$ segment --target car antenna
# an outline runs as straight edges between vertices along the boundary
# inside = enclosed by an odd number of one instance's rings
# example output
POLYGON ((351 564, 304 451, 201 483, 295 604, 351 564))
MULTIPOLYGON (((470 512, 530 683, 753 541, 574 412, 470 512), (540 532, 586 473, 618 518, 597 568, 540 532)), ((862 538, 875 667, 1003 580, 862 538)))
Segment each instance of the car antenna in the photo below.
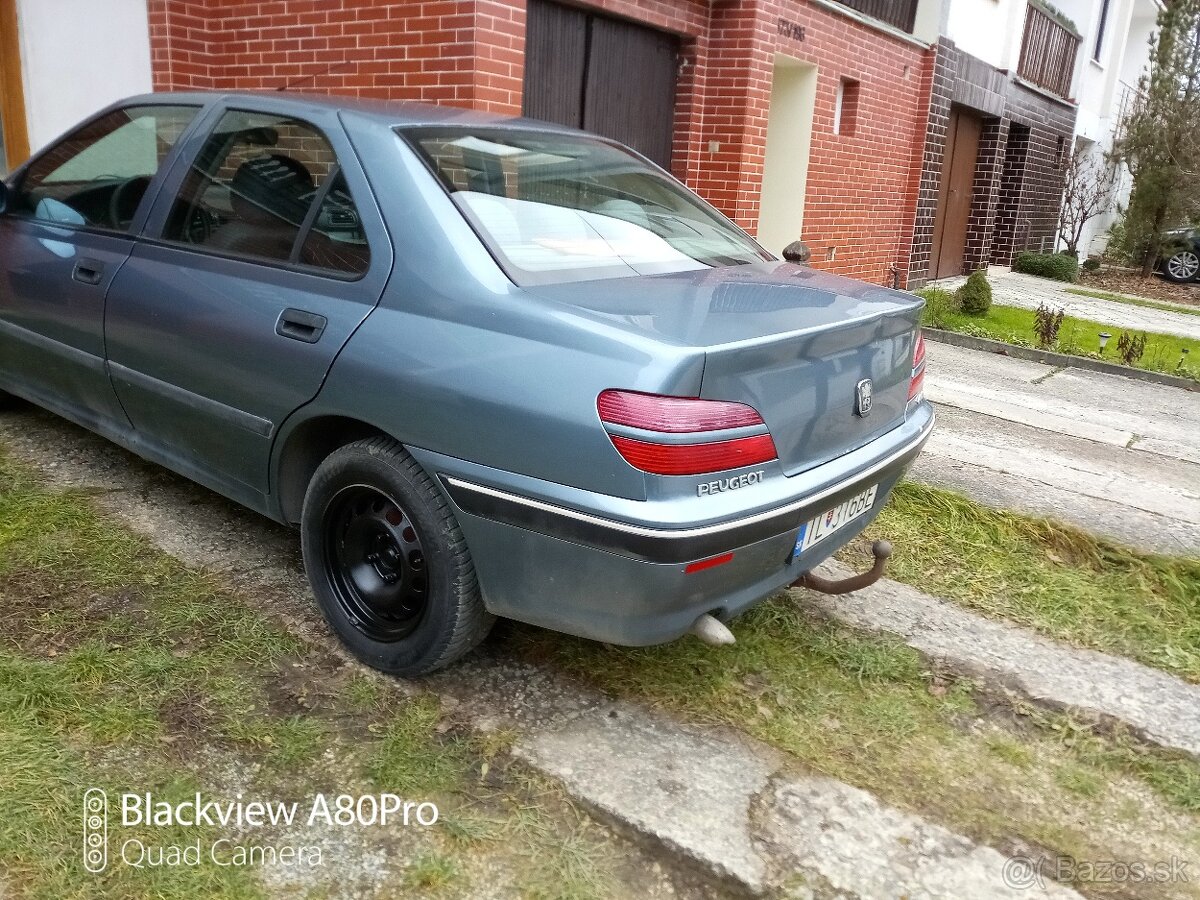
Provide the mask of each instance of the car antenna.
POLYGON ((336 70, 350 65, 350 60, 346 60, 337 62, 320 71, 286 83, 275 89, 278 92, 290 90, 307 82, 314 81, 319 78, 329 74, 336 70))

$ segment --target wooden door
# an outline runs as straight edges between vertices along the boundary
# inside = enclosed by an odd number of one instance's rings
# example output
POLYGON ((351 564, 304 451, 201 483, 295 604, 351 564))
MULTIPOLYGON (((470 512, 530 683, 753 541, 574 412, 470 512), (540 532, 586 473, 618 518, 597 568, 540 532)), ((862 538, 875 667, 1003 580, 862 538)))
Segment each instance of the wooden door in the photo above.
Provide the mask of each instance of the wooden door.
POLYGON ((592 21, 584 111, 584 128, 618 140, 635 149, 666 168, 670 168, 674 126, 674 111, 679 40, 670 34, 619 20, 597 16, 592 21))
POLYGON ((588 42, 588 14, 582 10, 539 0, 529 0, 527 11, 523 106, 523 114, 529 117, 577 128, 583 128, 582 106, 588 42))
POLYGON ((16 0, 0 0, 0 175, 5 173, 26 160, 30 151, 28 135, 20 54, 16 0))
POLYGON ((627 21, 544 0, 528 0, 523 109, 526 116, 593 131, 629 145, 665 167, 670 166, 674 126, 674 112, 679 41, 677 36, 627 21))
POLYGON ((930 265, 931 278, 943 278, 962 274, 968 223, 972 206, 974 177, 978 155, 981 120, 960 108, 952 108, 948 126, 947 141, 935 220, 930 265))

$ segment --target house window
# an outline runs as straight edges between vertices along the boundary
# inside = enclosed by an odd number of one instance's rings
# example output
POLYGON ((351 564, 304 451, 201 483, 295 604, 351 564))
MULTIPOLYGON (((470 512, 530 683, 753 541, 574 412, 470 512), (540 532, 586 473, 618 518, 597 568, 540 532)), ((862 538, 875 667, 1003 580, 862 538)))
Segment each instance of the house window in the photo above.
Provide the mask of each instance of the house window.
POLYGON ((853 136, 857 120, 860 81, 843 79, 839 81, 835 102, 833 129, 834 134, 853 136))
POLYGON ((1093 54, 1093 59, 1100 63, 1110 4, 1110 0, 1102 0, 1099 20, 1093 54))

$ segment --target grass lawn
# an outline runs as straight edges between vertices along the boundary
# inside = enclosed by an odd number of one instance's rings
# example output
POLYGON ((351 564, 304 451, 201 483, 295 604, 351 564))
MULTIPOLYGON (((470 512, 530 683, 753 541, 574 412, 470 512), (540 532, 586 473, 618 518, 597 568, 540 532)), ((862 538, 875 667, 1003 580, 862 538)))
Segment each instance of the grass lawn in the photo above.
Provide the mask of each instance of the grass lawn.
POLYGON ((232 594, 210 577, 186 567, 95 512, 85 494, 45 491, 26 471, 0 458, 0 896, 16 898, 137 900, 292 897, 320 900, 349 889, 357 896, 473 897, 486 890, 508 896, 594 898, 638 895, 613 879, 613 852, 558 791, 507 760, 509 736, 474 738, 444 715, 435 695, 404 693, 392 681, 344 663, 323 648, 307 644, 256 612, 259 599, 232 594), (299 825, 283 830, 268 828, 239 836, 247 843, 323 847, 322 867, 219 867, 202 855, 200 864, 136 868, 118 863, 121 842, 135 838, 154 845, 200 843, 202 854, 231 830, 211 827, 121 827, 118 795, 128 790, 175 803, 202 791, 207 799, 230 802, 235 796, 300 804, 299 825), (307 828, 306 814, 317 791, 329 797, 384 791, 437 804, 442 818, 433 828, 307 828), (105 874, 88 874, 82 865, 82 793, 93 786, 109 790, 110 863, 105 874))
MULTIPOLYGON (((1029 347, 1035 346, 1035 311, 994 304, 984 316, 969 315, 955 308, 950 292, 936 288, 917 291, 927 302, 923 315, 923 325, 1029 347)), ((1104 360, 1124 365, 1116 349, 1121 329, 1084 319, 1066 316, 1056 342, 1050 349, 1058 352, 1104 360), (1113 335, 1104 354, 1100 355, 1098 334, 1105 331, 1113 335)), ((1146 332, 1147 343, 1144 355, 1134 365, 1139 368, 1200 380, 1200 340, 1146 332)))
POLYGON ((1068 287, 1064 290, 1070 294, 1121 303, 1128 305, 1150 308, 1171 312, 1176 312, 1200 317, 1200 307, 1177 304, 1172 304, 1141 298, 1081 288, 1068 287))
MULTIPOLYGON (((461 730, 428 693, 408 693, 297 638, 259 613, 263 599, 235 592, 154 549, 146 541, 96 513, 85 494, 46 491, 25 471, 0 457, 0 804, 0 889, 17 898, 326 898, 331 878, 368 896, 473 897, 480 893, 537 898, 640 896, 610 848, 558 792, 508 761, 506 734, 483 740, 461 730), (328 793, 386 790, 438 802, 444 822, 436 829, 337 840, 337 850, 352 863, 314 883, 266 881, 256 870, 199 866, 85 873, 80 861, 79 808, 84 788, 93 786, 186 798, 197 790, 287 800, 328 793), (371 867, 380 854, 400 870, 392 881, 378 884, 371 867)), ((690 639, 655 648, 613 648, 519 625, 498 628, 498 649, 553 665, 615 694, 666 709, 694 723, 735 726, 785 752, 798 769, 830 774, 1002 849, 1030 846, 1087 860, 1200 858, 1200 764, 1146 748, 1125 734, 1100 735, 1063 716, 977 693, 973 685, 939 673, 900 642, 853 632, 810 615, 796 595, 784 595, 738 618, 736 646, 718 651, 690 639)), ((933 510, 905 491, 885 527, 895 537, 933 510)), ((1088 572, 1111 564, 1054 540, 1052 564, 1088 572)), ((936 529, 915 546, 924 566, 940 565, 960 550, 932 546, 943 537, 936 529)), ((1092 896, 1165 897, 1156 885, 1094 885, 1092 896)), ((1127 580, 1134 604, 1157 591, 1154 571, 1136 571, 1127 580)), ((204 842, 214 836, 212 829, 179 829, 173 839, 204 842)), ((1195 571, 1162 563, 1162 578, 1192 579, 1195 571)), ((1171 646, 1183 646, 1194 638, 1182 632, 1171 646)))
POLYGON ((957 493, 903 481, 862 540, 846 553, 848 561, 860 566, 870 559, 868 549, 870 539, 887 537, 898 549, 889 564, 889 576, 937 596, 951 599, 992 617, 1009 620, 1076 645, 1127 656, 1200 684, 1200 561, 1144 554, 1122 548, 1070 526, 982 506, 957 493))

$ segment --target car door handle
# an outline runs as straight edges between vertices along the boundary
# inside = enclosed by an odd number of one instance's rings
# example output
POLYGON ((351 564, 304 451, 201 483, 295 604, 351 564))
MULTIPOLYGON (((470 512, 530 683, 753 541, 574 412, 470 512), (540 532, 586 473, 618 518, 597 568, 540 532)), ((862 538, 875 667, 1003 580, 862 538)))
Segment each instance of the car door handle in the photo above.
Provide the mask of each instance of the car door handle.
POLYGON ((97 285, 102 281, 104 273, 104 265, 96 259, 82 258, 75 263, 72 274, 73 279, 84 284, 97 285))
POLYGON ((281 313, 277 322, 275 331, 280 336, 307 343, 316 343, 322 335, 327 324, 326 317, 294 308, 288 308, 281 313))

